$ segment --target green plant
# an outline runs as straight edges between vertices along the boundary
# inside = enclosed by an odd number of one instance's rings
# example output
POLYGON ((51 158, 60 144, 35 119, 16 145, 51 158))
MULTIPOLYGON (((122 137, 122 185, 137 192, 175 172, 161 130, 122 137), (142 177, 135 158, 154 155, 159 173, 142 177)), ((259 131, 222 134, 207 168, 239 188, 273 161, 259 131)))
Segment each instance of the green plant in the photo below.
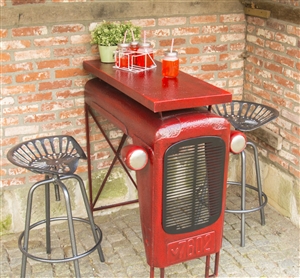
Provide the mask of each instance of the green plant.
POLYGON ((109 22, 103 21, 103 22, 97 25, 91 32, 91 44, 95 44, 105 46, 112 46, 117 45, 122 42, 123 42, 125 34, 126 32, 126 42, 128 42, 132 41, 132 32, 133 32, 135 40, 139 39, 141 35, 141 27, 135 26, 130 22, 120 22, 122 23, 114 22, 109 22))

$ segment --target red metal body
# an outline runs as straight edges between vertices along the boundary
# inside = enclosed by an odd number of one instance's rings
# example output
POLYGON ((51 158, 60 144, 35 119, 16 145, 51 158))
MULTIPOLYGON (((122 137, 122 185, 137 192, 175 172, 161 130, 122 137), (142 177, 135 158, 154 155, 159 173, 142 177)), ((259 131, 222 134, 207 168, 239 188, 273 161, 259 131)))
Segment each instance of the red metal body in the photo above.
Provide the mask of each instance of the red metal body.
MULTIPOLYGON (((150 274, 153 275, 153 267, 161 268, 161 277, 165 267, 184 261, 204 256, 208 257, 206 273, 208 273, 210 254, 217 254, 216 261, 216 267, 214 275, 217 275, 217 267, 218 255, 221 248, 222 241, 224 216, 229 148, 230 126, 227 120, 209 112, 206 108, 190 108, 158 113, 154 113, 144 106, 100 79, 94 79, 87 82, 85 89, 85 101, 88 108, 99 112, 117 126, 126 134, 132 138, 134 144, 143 148, 148 152, 149 161, 145 168, 136 172, 142 230, 147 260, 151 268, 150 274), (218 218, 208 226, 193 231, 176 234, 172 234, 165 231, 162 225, 164 218, 162 211, 164 199, 163 193, 164 189, 164 157, 167 149, 179 142, 189 139, 207 137, 207 136, 219 138, 224 144, 224 152, 223 179, 220 185, 223 192, 221 202, 221 212, 218 218)), ((213 167, 207 164, 208 169, 213 167)))

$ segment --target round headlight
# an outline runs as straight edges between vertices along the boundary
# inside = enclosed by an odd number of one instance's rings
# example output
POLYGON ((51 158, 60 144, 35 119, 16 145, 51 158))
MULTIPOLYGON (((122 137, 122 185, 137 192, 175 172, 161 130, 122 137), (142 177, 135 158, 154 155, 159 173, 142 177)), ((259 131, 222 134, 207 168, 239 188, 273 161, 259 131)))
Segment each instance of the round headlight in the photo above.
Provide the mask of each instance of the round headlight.
POLYGON ((123 147, 121 152, 121 156, 127 167, 132 170, 140 170, 144 168, 148 162, 148 155, 146 151, 146 150, 141 147, 133 145, 130 145, 123 147))
POLYGON ((247 141, 245 134, 239 131, 234 130, 234 131, 231 132, 230 139, 230 151, 235 154, 237 154, 241 152, 245 149, 247 141))

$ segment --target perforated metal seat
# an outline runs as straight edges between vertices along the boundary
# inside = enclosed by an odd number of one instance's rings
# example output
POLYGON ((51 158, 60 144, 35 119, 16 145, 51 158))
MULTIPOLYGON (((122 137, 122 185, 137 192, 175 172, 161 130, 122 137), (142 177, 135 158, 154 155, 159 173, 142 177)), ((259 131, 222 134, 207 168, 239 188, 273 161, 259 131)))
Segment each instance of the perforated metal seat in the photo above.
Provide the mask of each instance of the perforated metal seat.
POLYGON ((25 228, 19 238, 18 244, 22 254, 21 278, 26 276, 26 269, 27 257, 41 262, 56 263, 74 261, 75 276, 80 278, 79 259, 90 254, 97 249, 101 262, 105 261, 101 247, 102 235, 101 229, 94 223, 83 181, 78 175, 74 174, 78 165, 79 159, 86 159, 86 156, 82 149, 73 137, 69 136, 53 136, 34 139, 21 143, 9 150, 7 157, 9 161, 15 165, 26 169, 35 173, 45 174, 45 179, 34 184, 30 189, 28 194, 25 224, 25 228), (46 250, 47 254, 51 254, 50 221, 66 220, 68 223, 72 255, 71 257, 56 259, 49 259, 36 256, 28 252, 29 238, 30 230, 42 224, 46 224, 46 250), (69 192, 63 181, 68 179, 75 179, 78 183, 80 187, 88 218, 89 219, 85 219, 72 216, 72 212, 69 192), (84 253, 78 254, 73 221, 78 221, 83 222, 89 225, 96 244, 84 253), (30 224, 32 211, 33 195, 36 189, 42 185, 45 186, 45 219, 32 224, 30 224), (67 216, 57 217, 50 217, 50 184, 54 184, 56 200, 60 202, 60 189, 63 193, 66 207, 67 216))
MULTIPOLYGON (((236 130, 245 132, 254 130, 260 127, 278 117, 279 114, 277 110, 268 106, 252 102, 240 101, 234 100, 233 102, 214 105, 210 108, 213 112, 227 119, 236 130)), ((256 145, 248 140, 247 145, 252 147, 254 157, 256 173, 256 178, 257 188, 251 185, 246 183, 246 155, 245 150, 241 152, 241 182, 233 181, 227 181, 228 184, 241 186, 241 210, 226 209, 225 211, 229 213, 236 213, 241 214, 241 246, 245 246, 245 214, 259 210, 261 218, 261 225, 265 225, 264 207, 267 203, 268 200, 266 195, 262 190, 258 153, 256 145), (258 207, 246 209, 246 188, 257 191, 259 204, 258 207)))

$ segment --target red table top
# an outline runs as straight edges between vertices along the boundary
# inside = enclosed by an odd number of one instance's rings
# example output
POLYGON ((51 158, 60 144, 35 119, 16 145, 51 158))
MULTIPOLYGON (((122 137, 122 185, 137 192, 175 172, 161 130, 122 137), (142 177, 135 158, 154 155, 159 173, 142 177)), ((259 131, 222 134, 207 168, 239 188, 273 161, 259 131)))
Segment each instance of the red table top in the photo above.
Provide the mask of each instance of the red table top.
POLYGON ((176 79, 163 78, 162 74, 161 63, 155 60, 157 67, 153 69, 137 73, 116 69, 110 64, 101 63, 100 60, 83 61, 83 66, 85 70, 99 78, 154 112, 159 112, 198 107, 215 104, 229 102, 232 100, 232 95, 228 92, 192 76, 181 71, 176 79))

